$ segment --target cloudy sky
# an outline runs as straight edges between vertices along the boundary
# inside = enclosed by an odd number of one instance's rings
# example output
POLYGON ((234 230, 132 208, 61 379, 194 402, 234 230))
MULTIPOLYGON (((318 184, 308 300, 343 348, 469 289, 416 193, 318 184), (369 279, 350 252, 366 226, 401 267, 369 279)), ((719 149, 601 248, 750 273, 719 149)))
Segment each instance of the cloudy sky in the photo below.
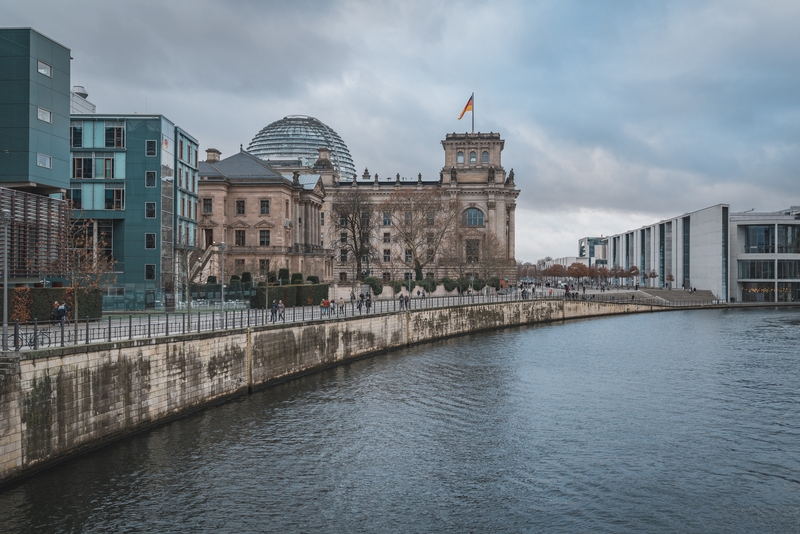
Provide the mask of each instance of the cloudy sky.
POLYGON ((162 113, 200 140, 201 150, 213 146, 229 156, 269 123, 291 114, 313 115, 337 131, 349 146, 359 174, 366 168, 381 175, 436 176, 444 163, 441 141, 446 133, 470 131, 469 115, 456 120, 471 93, 475 92, 475 130, 500 132, 506 141, 502 160, 506 170, 513 168, 520 193, 517 211, 517 260, 576 255, 578 237, 612 234, 719 203, 730 203, 732 211, 773 211, 800 203, 800 8, 798 0, 658 0, 360 1, 160 0, 156 1, 0 0, 0 25, 7 27, 32 27, 72 49, 72 84, 85 86, 99 113, 162 113))

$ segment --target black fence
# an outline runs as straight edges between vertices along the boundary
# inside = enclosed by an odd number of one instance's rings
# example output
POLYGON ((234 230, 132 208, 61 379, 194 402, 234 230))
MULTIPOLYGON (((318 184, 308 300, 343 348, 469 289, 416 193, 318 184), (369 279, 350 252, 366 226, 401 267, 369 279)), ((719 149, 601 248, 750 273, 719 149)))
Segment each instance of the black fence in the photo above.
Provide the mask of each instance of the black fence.
POLYGON ((415 309, 438 308, 521 301, 554 301, 569 300, 623 304, 630 303, 640 305, 671 308, 717 306, 726 302, 717 300, 690 300, 669 302, 659 298, 641 298, 635 295, 596 293, 585 295, 576 293, 551 295, 546 288, 544 292, 497 294, 492 295, 474 294, 440 297, 415 297, 401 302, 400 298, 389 300, 365 300, 330 301, 330 306, 297 306, 281 310, 263 309, 242 309, 134 315, 110 315, 99 320, 86 318, 79 321, 15 323, 9 326, 9 333, 6 340, 8 350, 32 350, 55 347, 157 337, 259 326, 276 323, 292 323, 323 320, 333 320, 368 314, 402 312, 415 309))

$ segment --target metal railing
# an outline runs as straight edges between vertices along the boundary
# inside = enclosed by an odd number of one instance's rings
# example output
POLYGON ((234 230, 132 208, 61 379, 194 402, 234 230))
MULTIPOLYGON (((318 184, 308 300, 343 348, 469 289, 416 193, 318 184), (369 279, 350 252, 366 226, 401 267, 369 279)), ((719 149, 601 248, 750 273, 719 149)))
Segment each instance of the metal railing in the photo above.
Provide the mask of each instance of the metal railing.
POLYGON ((9 333, 8 344, 10 350, 27 350, 175 335, 226 330, 280 323, 297 323, 322 320, 334 320, 370 314, 403 312, 410 310, 464 306, 523 301, 578 301, 640 305, 667 308, 718 306, 726 303, 718 300, 693 300, 668 302, 660 298, 642 298, 635 295, 594 293, 589 295, 567 294, 557 289, 552 296, 546 288, 544 292, 529 293, 523 298, 522 292, 488 295, 466 293, 459 296, 431 297, 413 296, 407 303, 399 299, 370 301, 355 299, 342 302, 334 301, 326 309, 320 305, 285 308, 282 313, 278 310, 242 308, 238 309, 205 309, 163 314, 110 315, 101 319, 82 319, 76 324, 72 321, 14 323, 13 332, 9 333))

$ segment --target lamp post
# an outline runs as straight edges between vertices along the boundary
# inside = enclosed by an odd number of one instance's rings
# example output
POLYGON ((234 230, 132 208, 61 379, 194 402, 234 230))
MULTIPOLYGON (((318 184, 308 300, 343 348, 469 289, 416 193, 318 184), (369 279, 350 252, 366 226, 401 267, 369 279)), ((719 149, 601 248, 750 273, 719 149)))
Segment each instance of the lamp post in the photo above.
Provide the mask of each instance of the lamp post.
POLYGON ((11 219, 11 214, 9 210, 3 208, 2 213, 2 221, 4 230, 3 245, 3 327, 2 336, 3 334, 2 347, 3 351, 8 351, 8 230, 11 219))
POLYGON ((225 260, 224 259, 224 254, 226 247, 226 242, 220 242, 219 247, 221 254, 221 304, 222 309, 224 310, 225 295, 224 294, 224 281, 225 277, 224 264, 225 260))

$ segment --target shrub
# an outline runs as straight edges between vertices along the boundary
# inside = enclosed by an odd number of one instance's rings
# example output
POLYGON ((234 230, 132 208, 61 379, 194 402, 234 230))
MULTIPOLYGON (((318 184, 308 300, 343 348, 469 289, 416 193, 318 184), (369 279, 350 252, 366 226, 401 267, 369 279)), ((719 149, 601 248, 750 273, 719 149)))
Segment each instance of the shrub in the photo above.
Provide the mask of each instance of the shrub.
POLYGON ((426 278, 418 283, 427 293, 431 293, 435 291, 438 285, 435 279, 431 278, 426 278))
POLYGON ((216 284, 217 282, 217 277, 213 275, 209 276, 208 277, 206 283, 209 284, 216 284))
POLYGON ((328 291, 329 287, 328 284, 308 284, 296 287, 297 293, 296 299, 298 305, 318 305, 324 298, 328 298, 328 291))
POLYGON ((452 291, 458 287, 459 285, 457 280, 454 280, 448 277, 444 277, 441 281, 444 286, 446 291, 452 291))
POLYGON ((403 287, 407 287, 407 283, 406 283, 402 281, 393 281, 392 280, 391 285, 395 293, 396 294, 400 293, 403 287))
POLYGON ((243 285, 246 284, 252 284, 253 280, 252 273, 250 272, 243 272, 241 276, 241 281, 243 285))
POLYGON ((500 289, 500 281, 499 277, 494 276, 490 277, 489 277, 487 281, 487 285, 495 288, 496 289, 500 289))
POLYGON ((473 288, 475 291, 479 291, 483 289, 486 285, 486 283, 482 278, 476 277, 473 282, 473 288))
POLYGON ((381 280, 375 277, 368 277, 363 281, 370 286, 372 293, 376 296, 381 294, 383 289, 383 284, 381 280))
POLYGON ((291 278, 291 284, 294 285, 299 285, 303 284, 303 277, 302 273, 292 273, 291 278))
POLYGON ((289 278, 289 269, 285 268, 281 268, 278 272, 278 276, 277 278, 281 280, 288 280, 289 278))
POLYGON ((267 281, 270 283, 276 283, 277 281, 277 276, 275 271, 269 271, 267 274, 267 281))
POLYGON ((256 288, 255 294, 250 298, 250 302, 251 308, 264 309, 266 306, 268 295, 268 288, 267 284, 263 282, 259 282, 256 288))
POLYGON ((315 275, 309 275, 306 280, 312 284, 319 284, 319 277, 315 275))

